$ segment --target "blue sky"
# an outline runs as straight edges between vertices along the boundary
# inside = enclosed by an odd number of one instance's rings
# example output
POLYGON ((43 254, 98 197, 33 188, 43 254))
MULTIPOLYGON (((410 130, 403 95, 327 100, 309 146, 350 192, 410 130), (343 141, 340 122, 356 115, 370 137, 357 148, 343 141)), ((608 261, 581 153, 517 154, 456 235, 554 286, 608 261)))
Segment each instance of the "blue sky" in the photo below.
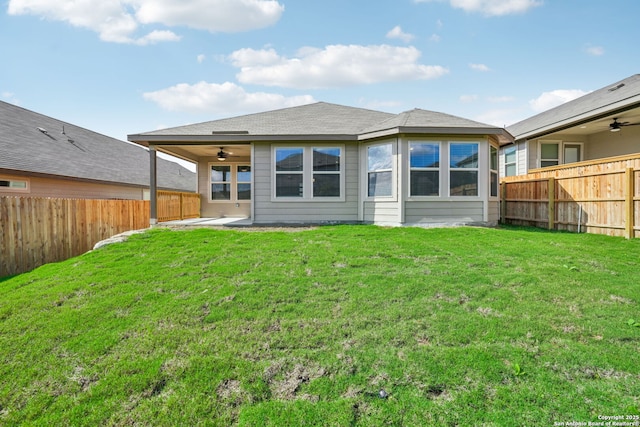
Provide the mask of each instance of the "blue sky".
POLYGON ((320 101, 397 113, 416 108, 443 112, 499 126, 511 124, 566 101, 640 72, 639 26, 640 0, 261 0, 4 0, 0 21, 0 99, 125 141, 128 134, 320 101))

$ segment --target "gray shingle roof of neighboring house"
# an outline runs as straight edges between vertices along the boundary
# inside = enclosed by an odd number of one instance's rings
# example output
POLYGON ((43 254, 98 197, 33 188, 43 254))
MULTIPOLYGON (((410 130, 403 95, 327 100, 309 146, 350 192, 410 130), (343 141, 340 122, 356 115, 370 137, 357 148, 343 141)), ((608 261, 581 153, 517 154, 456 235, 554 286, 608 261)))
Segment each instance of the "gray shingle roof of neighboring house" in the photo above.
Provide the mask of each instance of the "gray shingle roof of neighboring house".
POLYGON ((590 93, 507 127, 508 131, 518 140, 540 136, 549 133, 558 131, 640 106, 640 74, 636 74, 623 80, 590 93))
POLYGON ((354 140, 371 138, 393 133, 410 132, 496 134, 512 139, 504 129, 441 113, 417 109, 399 114, 395 114, 322 102, 306 105, 177 127, 132 135, 127 139, 141 143, 167 141, 228 141, 235 140, 240 141, 285 139, 289 138, 316 139, 324 138, 354 140))
MULTIPOLYGON (((116 139, 4 102, 0 101, 0 169, 4 169, 24 173, 55 176, 68 178, 149 187, 149 152, 141 147, 116 139)), ((195 174, 177 163, 162 159, 157 159, 158 188, 185 191, 195 191, 196 186, 195 174)))

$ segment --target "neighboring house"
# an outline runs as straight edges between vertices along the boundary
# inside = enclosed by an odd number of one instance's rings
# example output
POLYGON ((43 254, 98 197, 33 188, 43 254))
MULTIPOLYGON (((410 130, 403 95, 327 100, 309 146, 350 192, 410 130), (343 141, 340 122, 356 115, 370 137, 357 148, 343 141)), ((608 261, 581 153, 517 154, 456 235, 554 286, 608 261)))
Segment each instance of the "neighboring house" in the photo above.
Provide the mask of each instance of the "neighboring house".
POLYGON ((528 174, 533 169, 556 166, 571 163, 640 153, 640 126, 631 126, 640 124, 640 73, 610 85, 510 126, 506 128, 515 138, 514 144, 502 147, 500 158, 500 177, 528 174))
MULTIPOLYGON (((313 104, 132 135, 128 140, 150 148, 152 163, 158 150, 198 163, 198 190, 201 195, 201 216, 212 218, 228 217, 249 218, 256 224, 283 223, 371 223, 395 225, 404 224, 496 224, 499 218, 498 177, 498 150, 500 145, 511 143, 513 139, 504 129, 445 114, 417 109, 398 114, 393 114, 320 102, 313 104)), ((152 200, 152 223, 156 219, 152 200)))
MULTIPOLYGON (((66 198, 123 199, 149 199, 149 155, 147 150, 133 144, 105 136, 71 124, 0 101, 0 196, 20 196, 66 198)), ((162 189, 194 192, 196 185, 194 173, 174 162, 159 159, 157 163, 158 187, 162 189)))

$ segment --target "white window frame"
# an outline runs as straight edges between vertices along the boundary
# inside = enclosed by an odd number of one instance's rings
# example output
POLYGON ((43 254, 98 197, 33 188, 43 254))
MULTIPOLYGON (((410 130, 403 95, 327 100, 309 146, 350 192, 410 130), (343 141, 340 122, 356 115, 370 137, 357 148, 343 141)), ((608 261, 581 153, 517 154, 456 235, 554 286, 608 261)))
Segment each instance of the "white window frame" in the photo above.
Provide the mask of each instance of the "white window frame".
MULTIPOLYGON (((237 179, 238 169, 240 167, 247 166, 251 168, 251 165, 245 162, 234 163, 224 162, 208 162, 208 194, 207 198, 209 203, 247 203, 251 202, 251 199, 238 199, 238 184, 248 184, 252 185, 252 181, 243 181, 239 182, 237 179), (217 183, 228 183, 230 186, 230 197, 228 200, 216 199, 212 199, 212 185, 217 183), (230 166, 230 181, 213 181, 212 179, 211 172, 212 166, 230 166)), ((253 170, 251 170, 252 176, 253 179, 253 170)))
POLYGON ((515 145, 509 145, 503 149, 504 157, 504 176, 515 176, 518 175, 518 147, 515 145), (507 150, 510 150, 513 149, 514 159, 512 162, 507 162, 507 150), (507 173, 507 169, 509 165, 513 165, 515 170, 514 174, 510 175, 507 173))
MULTIPOLYGON (((466 198, 474 198, 483 197, 481 190, 482 189, 480 172, 481 158, 483 152, 482 147, 482 142, 477 140, 471 140, 467 141, 461 140, 450 140, 448 143, 448 161, 447 166, 448 180, 447 193, 450 198, 454 200, 458 200, 466 198), (461 145, 463 144, 467 145, 474 144, 477 146, 477 163, 476 167, 470 168, 456 168, 451 166, 451 150, 454 145, 461 145), (452 172, 476 172, 476 195, 451 195, 451 181, 452 172)), ((484 151, 485 155, 486 157, 486 151, 484 151)))
MULTIPOLYGON (((252 189, 253 171, 251 165, 246 163, 236 163, 235 166, 233 175, 232 175, 235 179, 235 183, 234 188, 236 201, 241 202, 250 202, 251 200, 252 189), (239 193, 238 189, 240 184, 249 184, 249 192, 250 194, 249 199, 241 199, 238 197, 239 193), (248 181, 240 181, 238 177, 241 167, 248 167, 249 169, 250 177, 248 181)), ((245 173, 248 171, 244 171, 241 173, 245 173)))
POLYGON ((408 159, 408 186, 407 191, 409 199, 441 199, 443 188, 443 179, 442 175, 443 167, 443 142, 439 140, 409 140, 408 143, 409 150, 408 159), (411 171, 438 171, 438 195, 413 195, 411 192, 412 187, 411 182, 411 171), (439 167, 435 168, 411 167, 411 153, 413 145, 424 145, 422 144, 438 145, 439 157, 438 159, 439 167))
MULTIPOLYGON (((498 198, 500 189, 499 168, 499 147, 489 144, 489 198, 498 198), (497 193, 493 194, 493 183, 492 178, 495 177, 496 188, 496 192, 497 193), (492 167, 492 158, 495 154, 495 168, 492 167)), ((480 164, 477 165, 480 166, 480 164)))
POLYGON ((568 164, 565 161, 564 156, 565 146, 570 146, 575 145, 580 146, 580 159, 577 161, 583 161, 584 157, 584 142, 577 142, 557 140, 538 140, 538 168, 549 167, 553 167, 568 164), (542 144, 558 144, 558 165, 548 166, 542 166, 542 161, 551 161, 556 159, 542 159, 542 144))
POLYGON ((284 145, 273 145, 271 151, 272 186, 271 197, 271 202, 326 202, 345 201, 345 171, 346 167, 345 162, 345 144, 314 144, 305 146, 295 145, 290 146, 284 145), (276 197, 276 178, 278 174, 298 174, 302 174, 302 185, 303 189, 301 197, 276 197), (340 171, 313 171, 313 154, 315 149, 330 149, 328 148, 340 149, 340 171), (303 160, 302 171, 276 171, 276 153, 278 149, 302 149, 303 160), (313 196, 313 184, 314 174, 330 174, 335 175, 339 174, 340 188, 340 196, 313 196))
POLYGON ((23 193, 30 193, 30 180, 27 178, 19 178, 1 175, 0 176, 0 181, 5 181, 9 183, 9 186, 0 186, 0 192, 23 193), (24 183, 24 187, 18 187, 12 186, 12 183, 24 183))
POLYGON ((365 145, 363 158, 364 166, 364 190, 365 200, 370 201, 397 201, 397 168, 396 164, 397 150, 397 145, 396 141, 384 141, 378 143, 365 145), (391 195, 377 196, 369 196, 369 174, 373 172, 391 172, 391 195), (370 148, 385 145, 391 145, 391 169, 383 169, 369 170, 369 158, 368 154, 370 148))

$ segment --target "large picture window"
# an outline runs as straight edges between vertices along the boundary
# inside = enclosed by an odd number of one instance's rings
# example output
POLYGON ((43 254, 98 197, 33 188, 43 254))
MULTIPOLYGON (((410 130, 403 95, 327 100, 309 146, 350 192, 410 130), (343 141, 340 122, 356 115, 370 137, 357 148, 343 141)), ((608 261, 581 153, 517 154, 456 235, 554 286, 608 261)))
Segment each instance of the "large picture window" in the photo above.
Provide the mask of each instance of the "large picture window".
POLYGON ((343 147, 334 146, 326 147, 301 147, 297 148, 279 147, 274 147, 275 171, 275 198, 323 199, 343 197, 344 192, 343 147))
POLYGON ((449 159, 450 181, 450 196, 478 196, 478 143, 460 143, 456 142, 449 145, 449 159))
POLYGON ((439 191, 440 181, 439 177, 440 171, 440 144, 436 142, 412 142, 409 144, 410 150, 410 196, 439 196, 439 191))
POLYGON ((390 197, 393 195, 392 186, 393 179, 392 175, 393 171, 393 154, 392 143, 372 146, 367 147, 368 191, 368 197, 390 197))

